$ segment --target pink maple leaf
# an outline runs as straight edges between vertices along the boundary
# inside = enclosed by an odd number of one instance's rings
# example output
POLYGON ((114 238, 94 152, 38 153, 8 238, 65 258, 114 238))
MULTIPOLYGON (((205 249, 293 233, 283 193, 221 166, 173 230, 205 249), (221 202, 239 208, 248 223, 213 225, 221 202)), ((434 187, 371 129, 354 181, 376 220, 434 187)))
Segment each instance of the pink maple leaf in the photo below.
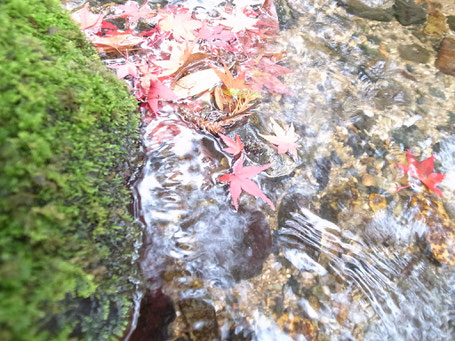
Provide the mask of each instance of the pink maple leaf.
POLYGON ((208 26, 204 21, 203 25, 199 31, 198 30, 197 38, 202 39, 209 41, 220 40, 226 42, 227 42, 236 38, 235 34, 231 31, 226 29, 222 26, 221 25, 215 26, 208 26))
POLYGON ((253 66, 254 60, 251 60, 248 64, 246 69, 249 70, 248 75, 249 77, 248 82, 255 91, 261 93, 264 86, 273 92, 285 94, 293 96, 297 95, 293 91, 286 87, 277 77, 282 75, 287 74, 294 72, 294 71, 290 69, 277 64, 269 58, 262 57, 258 64, 253 66))
POLYGON ((160 20, 158 24, 161 31, 168 32, 172 32, 174 39, 180 39, 184 38, 185 40, 190 41, 194 40, 196 37, 193 32, 193 31, 198 29, 202 27, 202 23, 200 21, 193 19, 191 13, 187 12, 181 12, 179 13, 166 15, 163 19, 160 20))
POLYGON ((147 17, 155 13, 151 10, 146 1, 140 8, 137 3, 138 2, 133 1, 129 1, 124 5, 120 5, 117 7, 125 12, 121 14, 114 17, 123 17, 127 19, 130 24, 135 22, 139 20, 141 18, 147 17))
MULTIPOLYGON (((434 167, 434 155, 420 162, 417 160, 409 149, 406 154, 408 165, 397 163, 398 167, 410 176, 419 180, 429 189, 437 194, 437 195, 442 196, 442 191, 435 186, 444 180, 445 175, 438 173, 433 173, 434 167)), ((398 191, 404 188, 410 187, 410 185, 398 188, 398 191)))
POLYGON ((288 152, 295 158, 297 158, 297 150, 296 148, 300 145, 296 142, 300 137, 295 133, 293 123, 285 130, 271 117, 272 128, 275 134, 276 135, 266 135, 258 134, 262 137, 274 145, 275 145, 279 155, 288 152))
POLYGON ((119 79, 125 78, 128 75, 134 78, 138 76, 138 72, 136 64, 132 62, 128 61, 124 64, 113 65, 110 67, 116 69, 116 74, 119 79))
POLYGON ((243 167, 243 154, 239 159, 233 166, 233 172, 226 174, 222 176, 218 177, 218 180, 224 182, 229 182, 229 188, 232 198, 233 204, 236 210, 238 210, 238 200, 242 191, 242 190, 255 197, 263 199, 273 210, 275 207, 271 200, 263 193, 257 184, 250 179, 251 177, 255 176, 264 170, 270 167, 270 164, 259 166, 251 166, 243 167))
POLYGON ((158 110, 158 102, 160 101, 167 100, 171 101, 173 100, 177 100, 177 96, 173 93, 171 89, 164 85, 158 80, 151 80, 149 90, 148 89, 147 101, 152 112, 157 114, 158 110))
POLYGON ((101 14, 96 14, 92 13, 89 9, 89 5, 87 2, 84 7, 80 10, 72 14, 72 19, 77 22, 78 22, 81 27, 82 30, 90 28, 94 28, 101 25, 101 24, 103 20, 104 14, 100 13, 101 14))
POLYGON ((219 135, 222 139, 224 143, 229 147, 222 150, 234 156, 242 152, 244 146, 240 138, 236 133, 235 136, 235 141, 229 137, 219 133, 219 135))

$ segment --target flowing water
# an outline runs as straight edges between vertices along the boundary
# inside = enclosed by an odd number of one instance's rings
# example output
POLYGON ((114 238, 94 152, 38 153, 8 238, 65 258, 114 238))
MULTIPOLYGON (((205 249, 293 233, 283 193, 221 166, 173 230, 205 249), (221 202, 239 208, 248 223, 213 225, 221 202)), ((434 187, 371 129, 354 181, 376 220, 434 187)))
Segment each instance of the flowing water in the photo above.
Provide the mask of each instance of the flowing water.
MULTIPOLYGON (((439 71, 434 65, 441 39, 454 33, 448 26, 436 33, 428 24, 402 26, 398 21, 380 22, 351 15, 334 0, 292 0, 276 2, 282 28, 275 47, 288 53, 283 65, 295 71, 281 78, 297 96, 277 95, 264 97, 248 122, 229 131, 228 135, 239 134, 246 147, 248 163, 258 165, 270 163, 272 167, 254 179, 278 208, 272 211, 262 200, 242 194, 238 211, 234 211, 227 186, 215 179, 227 171, 233 160, 223 150, 220 139, 196 129, 183 120, 175 106, 166 106, 162 114, 143 126, 145 158, 141 173, 133 187, 137 218, 145 225, 140 264, 145 285, 138 292, 138 304, 128 340, 455 340, 455 270, 433 258, 430 234, 443 228, 441 242, 452 245, 455 211, 455 78, 439 71), (435 155, 435 171, 447 175, 440 187, 444 194, 441 198, 424 190, 418 181, 411 188, 396 192, 405 183, 395 162, 405 163, 406 149, 411 149, 419 160, 435 155), (280 123, 293 123, 299 138, 298 158, 278 154, 258 134, 270 133, 269 122, 272 117, 280 123)), ((219 1, 173 1, 208 13, 219 5, 219 1)), ((440 0, 429 6, 446 16, 455 15, 453 2, 440 0)))

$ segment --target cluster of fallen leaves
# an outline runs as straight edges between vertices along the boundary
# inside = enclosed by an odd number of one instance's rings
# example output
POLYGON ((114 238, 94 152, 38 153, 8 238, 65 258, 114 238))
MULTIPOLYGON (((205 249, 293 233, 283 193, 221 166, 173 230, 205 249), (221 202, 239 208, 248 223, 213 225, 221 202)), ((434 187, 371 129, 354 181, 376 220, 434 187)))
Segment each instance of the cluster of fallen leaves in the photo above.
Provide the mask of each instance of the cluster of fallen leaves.
POLYGON ((265 88, 275 93, 289 94, 293 93, 276 77, 293 71, 277 64, 284 57, 282 52, 273 50, 270 42, 279 30, 273 1, 267 0, 260 6, 257 1, 245 0, 223 5, 217 13, 194 12, 182 6, 168 6, 153 11, 146 0, 140 7, 136 1, 129 1, 124 5, 111 4, 101 13, 92 13, 88 5, 73 13, 73 19, 78 22, 90 41, 101 52, 123 56, 121 62, 109 64, 111 68, 115 69, 118 77, 127 79, 136 97, 151 114, 159 114, 160 107, 164 102, 175 101, 183 101, 191 97, 204 98, 202 94, 209 93, 213 96, 216 107, 228 115, 234 115, 247 111, 265 88), (125 26, 122 30, 112 23, 116 18, 125 18, 125 26))
MULTIPOLYGON (((147 0, 140 5, 132 0, 123 5, 112 4, 105 6, 103 12, 93 13, 87 4, 73 13, 73 17, 99 52, 107 54, 108 66, 114 69, 118 78, 125 79, 141 105, 144 117, 147 121, 159 114, 164 105, 174 103, 184 113, 190 113, 194 117, 204 111, 218 111, 224 123, 234 122, 240 116, 249 114, 264 90, 276 94, 295 95, 277 77, 293 71, 278 64, 285 57, 283 52, 274 50, 272 42, 278 31, 278 22, 273 1, 235 0, 230 3, 222 3, 216 12, 193 11, 183 6, 170 6, 153 10, 147 0), (120 28, 113 24, 119 18, 124 18, 124 27, 120 28)), ((237 134, 234 141, 221 133, 223 126, 219 121, 212 122, 196 117, 195 122, 200 123, 200 127, 219 135, 227 146, 224 151, 236 159, 232 167, 232 172, 219 177, 219 181, 228 182, 234 206, 238 209, 238 200, 242 190, 256 197, 261 198, 273 208, 273 203, 250 178, 267 169, 270 165, 256 166, 244 166, 244 146, 237 134)), ((279 154, 289 152, 293 158, 297 157, 297 136, 292 125, 286 131, 272 119, 272 129, 275 135, 260 135, 276 148, 279 154)))

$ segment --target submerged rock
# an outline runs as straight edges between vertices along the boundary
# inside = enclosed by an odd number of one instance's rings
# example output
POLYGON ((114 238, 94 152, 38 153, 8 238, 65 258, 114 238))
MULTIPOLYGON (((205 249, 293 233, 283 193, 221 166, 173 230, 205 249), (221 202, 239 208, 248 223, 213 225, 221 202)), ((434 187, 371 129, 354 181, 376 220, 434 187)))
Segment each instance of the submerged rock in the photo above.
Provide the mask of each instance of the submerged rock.
POLYGON ((396 18, 402 25, 406 26, 414 24, 423 24, 426 20, 426 11, 423 7, 418 5, 412 0, 395 0, 395 14, 396 18))
POLYGON ((448 16, 447 19, 447 23, 449 27, 452 31, 455 31, 455 16, 448 16))
POLYGON ((297 11, 285 0, 277 0, 276 2, 275 0, 275 5, 279 23, 280 29, 287 29, 296 24, 298 19, 302 14, 297 11))
POLYGON ((168 326, 175 318, 175 310, 171 299, 162 293, 160 289, 153 292, 147 292, 142 299, 141 303, 140 312, 136 328, 129 339, 129 341, 161 341, 168 340, 168 326))
POLYGON ((424 31, 427 35, 433 36, 437 36, 438 37, 443 35, 448 29, 447 23, 446 22, 446 18, 444 14, 437 10, 433 10, 430 14, 426 25, 424 31))
POLYGON ((242 243, 239 248, 239 253, 237 256, 237 261, 233 266, 231 270, 233 275, 237 280, 250 278, 261 273, 263 263, 271 252, 272 242, 272 238, 269 226, 264 215, 260 211, 255 211, 247 214, 248 223, 245 229, 242 243))
POLYGON ((188 299, 184 299, 179 302, 179 307, 187 326, 187 332, 190 336, 190 339, 196 341, 210 341, 219 339, 219 330, 214 307, 212 305, 201 299, 196 299, 190 298, 188 299))
POLYGON ((346 7, 348 12, 361 17, 368 19, 376 20, 381 21, 391 21, 394 17, 394 0, 341 0, 342 4, 346 7))
POLYGON ((440 71, 449 75, 455 76, 455 39, 446 37, 441 43, 437 58, 435 65, 440 71))
POLYGON ((432 53, 421 46, 417 44, 411 44, 409 45, 401 45, 398 47, 398 51, 401 58, 405 60, 424 64, 429 62, 432 53))

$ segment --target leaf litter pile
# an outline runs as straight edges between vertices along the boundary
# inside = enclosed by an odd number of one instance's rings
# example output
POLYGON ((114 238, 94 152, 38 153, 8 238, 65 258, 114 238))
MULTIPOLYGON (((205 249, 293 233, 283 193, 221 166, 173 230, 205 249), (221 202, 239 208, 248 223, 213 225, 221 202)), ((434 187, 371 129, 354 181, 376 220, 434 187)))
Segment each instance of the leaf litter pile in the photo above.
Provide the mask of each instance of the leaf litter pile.
MULTIPOLYGON (((233 172, 220 177, 219 181, 228 181, 234 207, 238 209, 238 199, 242 190, 265 201, 274 209, 273 204, 250 178, 265 170, 270 165, 243 167, 243 143, 237 135, 234 140, 222 134, 226 128, 245 121, 264 93, 294 95, 278 77, 293 71, 279 64, 285 56, 284 51, 276 51, 272 42, 280 30, 273 1, 236 1, 232 4, 221 4, 217 12, 194 11, 183 6, 170 5, 164 8, 152 9, 147 1, 140 5, 132 0, 123 5, 108 5, 103 12, 93 13, 87 4, 73 12, 72 16, 98 51, 109 59, 108 66, 114 70, 118 78, 125 80, 139 102, 143 120, 148 123, 161 113, 165 106, 173 106, 185 120, 199 128, 221 138, 228 147, 223 150, 238 160, 232 165, 233 172), (113 24, 117 18, 124 18, 126 26, 121 29, 113 24)), ((296 149, 298 136, 294 134, 292 125, 286 132, 277 123, 272 121, 275 136, 268 135, 263 138, 272 143, 280 154, 290 151, 292 157, 297 157, 296 149)))
MULTIPOLYGON (((253 166, 244 166, 244 146, 237 134, 234 139, 224 135, 226 128, 245 122, 264 93, 274 94, 295 95, 278 77, 294 71, 282 65, 286 53, 275 49, 273 42, 279 32, 279 25, 273 0, 235 0, 230 3, 223 3, 210 11, 187 8, 181 5, 170 5, 154 10, 147 0, 141 5, 134 1, 128 1, 123 5, 107 4, 97 13, 92 12, 87 3, 73 11, 72 17, 80 26, 89 40, 103 56, 110 68, 114 70, 118 78, 125 80, 138 101, 144 122, 148 123, 163 112, 166 106, 171 106, 188 122, 196 127, 221 138, 227 148, 222 150, 232 155, 232 172, 219 177, 219 181, 228 183, 234 207, 238 210, 238 201, 242 190, 257 198, 261 198, 274 210, 274 204, 250 178, 266 169, 271 165, 253 166), (124 18, 124 27, 120 28, 113 24, 117 18, 124 18)), ((399 168, 409 175, 410 180, 417 179, 429 189, 439 195, 443 194, 436 186, 445 176, 433 172, 433 157, 419 163, 409 151, 407 157, 409 166, 398 164, 399 168)), ((296 161, 299 136, 295 133, 293 125, 286 127, 271 119, 270 129, 275 135, 259 135, 273 146, 279 154, 287 153, 296 161)), ((164 131, 161 123, 154 129, 162 142, 179 131, 177 127, 168 127, 164 131)), ((409 188, 408 184, 397 189, 409 188)))

